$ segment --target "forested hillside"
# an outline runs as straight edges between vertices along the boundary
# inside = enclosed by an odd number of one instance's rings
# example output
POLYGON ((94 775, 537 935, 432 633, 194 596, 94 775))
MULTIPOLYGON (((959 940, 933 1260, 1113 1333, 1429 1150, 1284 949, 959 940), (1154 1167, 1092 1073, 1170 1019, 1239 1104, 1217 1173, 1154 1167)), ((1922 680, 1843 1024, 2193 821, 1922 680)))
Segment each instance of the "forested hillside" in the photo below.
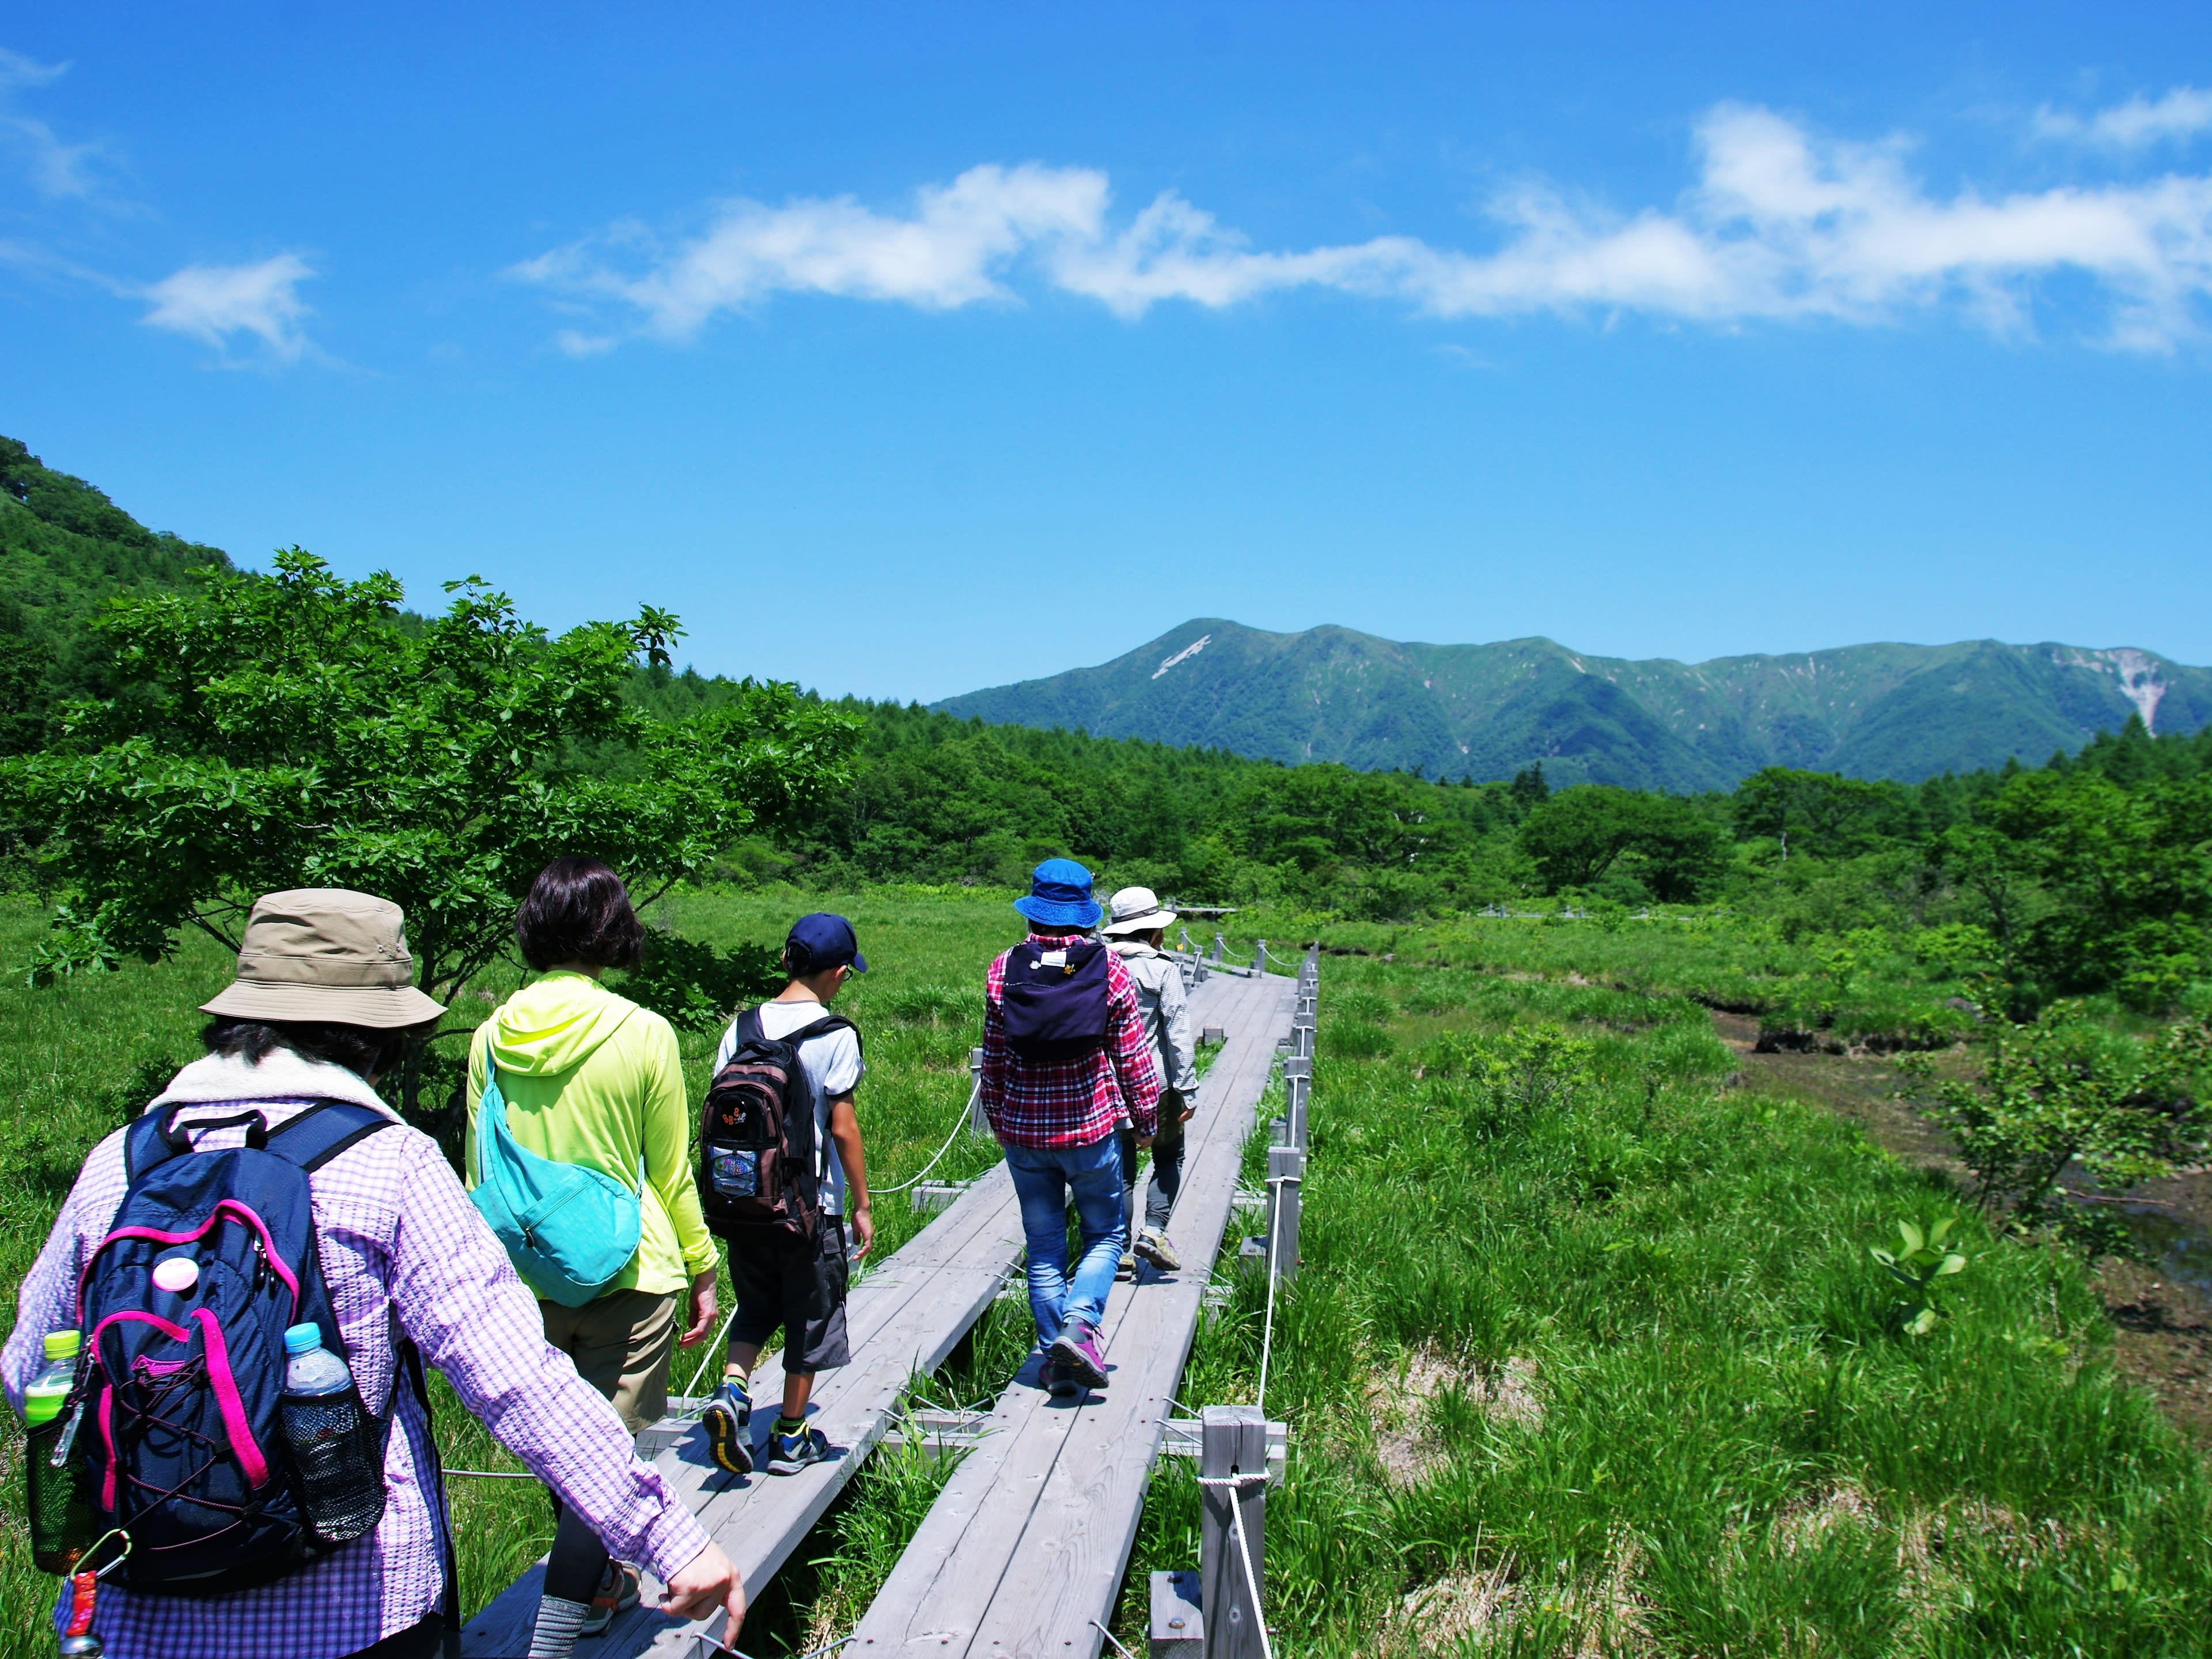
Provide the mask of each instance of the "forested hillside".
POLYGON ((1792 656, 1746 656, 1694 665, 1589 657, 1541 638, 1477 646, 1401 643, 1330 626, 1282 635, 1218 619, 1195 619, 1105 665, 948 699, 937 708, 985 720, 1213 746, 1282 762, 1337 761, 1364 769, 1419 769, 1433 776, 1500 781, 1539 761, 1555 781, 1687 791, 1729 788, 1765 765, 1913 781, 2068 752, 2138 713, 2154 732, 2193 734, 2212 719, 2212 673, 2136 650, 1972 641, 1935 647, 1880 643, 1792 656))
MULTIPOLYGON (((1963 951, 2016 985, 2024 1006, 2049 994, 2106 989, 2157 1006, 2204 976, 2212 905, 2212 727, 2176 720, 2155 735, 2130 705, 2084 744, 2031 770, 2015 762, 1900 782, 1770 763, 1719 788, 1643 790, 1583 783, 1572 758, 1533 762, 1500 780, 1275 761, 1206 748, 986 722, 913 706, 842 702, 672 669, 676 619, 657 611, 549 639, 487 590, 465 587, 442 620, 412 616, 388 577, 349 585, 296 550, 275 577, 235 577, 222 553, 143 531, 93 487, 49 470, 12 445, 0 511, 11 582, 6 664, 22 686, 10 741, 25 759, 0 770, 9 861, 44 890, 68 889, 98 836, 142 842, 153 887, 188 878, 175 836, 85 817, 81 777, 127 801, 188 788, 216 848, 268 848, 267 824, 226 827, 247 805, 242 772, 201 775, 196 693, 164 690, 180 666, 166 639, 206 641, 251 615, 294 616, 265 663, 210 661, 228 699, 272 697, 286 677, 320 673, 331 651, 369 666, 415 653, 487 689, 412 684, 407 708, 362 702, 346 733, 322 730, 329 699, 283 704, 222 740, 264 775, 273 812, 302 778, 325 786, 388 740, 421 757, 391 761, 389 789, 428 789, 419 726, 476 712, 500 685, 556 685, 588 660, 609 701, 588 722, 549 725, 527 754, 489 728, 470 738, 514 777, 574 793, 576 824, 635 823, 667 853, 663 866, 752 886, 787 878, 818 892, 879 882, 1012 885, 1044 856, 1073 854, 1115 884, 1141 882, 1188 902, 1291 904, 1304 915, 1389 922, 1553 899, 1602 909, 1720 902, 1796 938, 1874 928, 1965 927, 1963 951), (691 738, 725 744, 754 805, 726 836, 702 842, 698 817, 659 811, 691 738), (69 734, 44 717, 53 698, 84 693, 105 700, 69 734), (131 744, 158 731, 175 752, 155 778, 131 744), (291 637, 348 617, 327 651, 291 637), (206 593, 182 579, 197 566, 223 574, 206 593), (395 642, 383 653, 362 630, 388 627, 395 642)), ((1570 677, 1599 699, 1627 699, 1644 665, 1586 663, 1570 677)), ((168 926, 147 910, 140 937, 109 929, 94 952, 143 949, 168 926)), ((1918 693, 1900 657, 1881 670, 1897 720, 1918 693)), ((2194 709, 2177 679, 2164 707, 2194 709)), ((2110 686, 2083 668, 2068 685, 2110 686)), ((1378 682, 1376 720, 1394 706, 1378 682)))
POLYGON ((77 477, 48 469, 18 440, 0 436, 0 754, 23 752, 42 741, 51 706, 57 698, 98 689, 104 683, 96 642, 82 625, 109 596, 172 587, 192 568, 229 565, 222 551, 145 529, 95 487, 77 477))

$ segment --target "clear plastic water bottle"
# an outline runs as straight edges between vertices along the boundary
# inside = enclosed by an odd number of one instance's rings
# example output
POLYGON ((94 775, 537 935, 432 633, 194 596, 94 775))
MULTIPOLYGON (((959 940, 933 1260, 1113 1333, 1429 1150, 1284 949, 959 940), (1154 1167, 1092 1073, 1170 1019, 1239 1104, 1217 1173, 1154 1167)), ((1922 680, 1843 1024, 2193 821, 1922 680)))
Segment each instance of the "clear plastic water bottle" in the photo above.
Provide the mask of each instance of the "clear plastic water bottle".
POLYGON ((364 1409, 345 1361, 324 1346, 319 1327, 312 1322, 292 1326, 284 1333, 288 1363, 281 1412, 289 1449, 309 1526, 319 1541, 329 1546, 347 1542, 372 1532, 380 1519, 386 1498, 379 1427, 364 1409))
POLYGON ((93 1516, 75 1463, 64 1456, 61 1467, 54 1465, 54 1453, 69 1425, 64 1414, 74 1384, 81 1346, 80 1332, 73 1329, 49 1333, 43 1340, 46 1365, 25 1389, 26 1443, 26 1512, 31 1526, 33 1565, 41 1571, 66 1577, 93 1540, 93 1516))

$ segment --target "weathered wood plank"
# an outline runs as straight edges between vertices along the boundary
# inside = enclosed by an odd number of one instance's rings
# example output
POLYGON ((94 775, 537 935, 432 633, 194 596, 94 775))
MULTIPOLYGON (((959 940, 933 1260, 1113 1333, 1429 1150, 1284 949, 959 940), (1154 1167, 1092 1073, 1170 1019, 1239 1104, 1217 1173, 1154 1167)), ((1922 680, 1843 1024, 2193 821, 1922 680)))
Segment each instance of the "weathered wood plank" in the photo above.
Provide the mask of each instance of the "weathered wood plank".
POLYGON ((1034 1359, 998 1402, 979 1445, 963 1461, 855 1633, 855 1651, 885 1655, 911 1650, 974 1656, 1095 1654, 1100 1643, 1089 1620, 1105 1617, 1134 1539, 1145 1486, 1194 1333, 1207 1274, 1231 1212, 1244 1139, 1269 1074, 1275 1036, 1288 1023, 1290 981, 1213 975, 1193 994, 1209 1022, 1224 1025, 1227 1039, 1202 1088, 1170 1231, 1190 1265, 1182 1274, 1116 1288, 1100 1331, 1114 1382, 1080 1402, 1049 1401, 1036 1387, 1034 1359))
MULTIPOLYGON (((732 1476, 712 1467, 699 1429, 655 1458, 656 1466, 738 1565, 750 1595, 759 1592, 880 1439, 912 1374, 937 1368, 996 1294, 1019 1260, 1022 1237, 1010 1180, 1002 1164, 986 1174, 918 1236, 855 1286, 848 1306, 854 1363, 819 1378, 810 1418, 844 1454, 793 1477, 732 1476)), ((542 1582, 542 1561, 466 1625, 462 1651, 471 1659, 496 1659, 526 1654, 542 1582)), ((648 1581, 641 1607, 618 1619, 595 1650, 605 1659, 619 1659, 683 1642, 720 1621, 678 1623, 651 1610, 659 1586, 648 1581)), ((755 1374, 755 1396, 765 1403, 779 1398, 783 1379, 780 1364, 771 1358, 755 1374)), ((757 1447, 775 1414, 773 1405, 755 1415, 757 1447)))

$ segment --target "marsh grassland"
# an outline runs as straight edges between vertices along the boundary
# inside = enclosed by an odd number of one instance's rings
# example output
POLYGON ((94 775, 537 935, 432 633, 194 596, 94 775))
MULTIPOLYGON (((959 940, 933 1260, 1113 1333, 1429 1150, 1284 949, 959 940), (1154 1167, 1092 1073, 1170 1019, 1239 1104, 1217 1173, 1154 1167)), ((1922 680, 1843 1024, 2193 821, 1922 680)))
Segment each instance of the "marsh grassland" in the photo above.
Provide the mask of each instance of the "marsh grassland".
MULTIPOLYGON (((1998 1237, 1942 1178, 1901 1163, 1849 1121, 1739 1064, 1691 994, 1769 1006, 1785 1020, 1840 985, 1834 1017, 1908 999, 1925 1041, 1949 1040, 1940 972, 1773 958, 1778 946, 1613 930, 1328 929, 1330 942, 1369 953, 1325 957, 1301 1276, 1278 1304, 1266 1406, 1294 1425, 1291 1472, 1268 1501, 1267 1579, 1279 1654, 2180 1656, 2212 1649, 2212 1492, 2198 1455, 2114 1366, 2112 1330, 2078 1256, 1998 1237), (1917 1298, 1869 1254, 1946 1218, 1966 1266, 1917 1298)), ((694 893, 662 918, 718 945, 772 939, 798 909, 837 908, 854 916, 875 970, 849 994, 868 1044, 861 1115, 878 1185, 907 1180, 933 1155, 965 1103, 984 961, 1015 933, 1003 894, 881 890, 857 896, 694 893)), ((154 1073, 194 1052, 195 1005, 228 972, 218 952, 193 945, 173 963, 33 990, 0 987, 0 1287, 13 1291, 86 1149, 143 1099, 154 1073)), ((794 1653, 849 1628, 940 1486, 945 1468, 911 1452, 874 1457, 748 1623, 747 1651, 794 1653)), ((465 1601, 477 1607, 545 1546, 546 1500, 528 1482, 455 1482, 465 1601)), ((1182 1401, 1252 1401, 1257 1388, 1264 1288, 1249 1278, 1201 1331, 1182 1401)), ((1140 1649, 1144 1571, 1196 1560, 1196 1485, 1173 1462, 1157 1475, 1115 1633, 1140 1649)), ((21 1444, 9 1419, 8 1513, 0 1543, 0 1656, 42 1654, 47 1582, 30 1572, 12 1472, 21 1444)), ((1002 1387, 1027 1346, 1025 1310, 1000 1303, 943 1374, 917 1384, 937 1404, 967 1404, 1002 1387)), ((441 1437, 457 1467, 517 1468, 447 1397, 441 1437)), ((0 913, 0 961, 21 959, 44 920, 25 905, 0 913)), ((921 1225, 900 1194, 878 1212, 884 1252, 921 1225)), ((451 1016, 457 1029, 479 1020, 513 979, 472 987, 451 1016)), ((939 1173, 976 1175, 996 1152, 957 1136, 939 1173)), ((714 1034, 684 1037, 695 1093, 714 1034)))

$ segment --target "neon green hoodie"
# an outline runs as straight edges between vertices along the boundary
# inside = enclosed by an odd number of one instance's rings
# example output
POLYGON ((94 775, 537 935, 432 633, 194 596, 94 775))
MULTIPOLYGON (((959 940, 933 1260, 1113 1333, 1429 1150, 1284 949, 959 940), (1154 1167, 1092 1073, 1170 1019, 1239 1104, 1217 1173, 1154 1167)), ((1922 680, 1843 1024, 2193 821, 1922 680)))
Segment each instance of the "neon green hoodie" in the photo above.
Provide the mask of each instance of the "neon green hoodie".
POLYGON ((665 1019, 605 989, 586 975, 555 969, 520 989, 477 1030, 471 1042, 467 1088, 468 1122, 464 1164, 468 1186, 476 1185, 477 1115, 489 1053, 499 1066, 513 1138, 524 1148, 548 1158, 597 1170, 640 1191, 641 1232, 638 1252, 607 1290, 635 1289, 657 1294, 679 1291, 717 1259, 702 1217, 689 1156, 689 1110, 676 1036, 665 1019), (646 1178, 639 1188, 641 1153, 646 1178))

